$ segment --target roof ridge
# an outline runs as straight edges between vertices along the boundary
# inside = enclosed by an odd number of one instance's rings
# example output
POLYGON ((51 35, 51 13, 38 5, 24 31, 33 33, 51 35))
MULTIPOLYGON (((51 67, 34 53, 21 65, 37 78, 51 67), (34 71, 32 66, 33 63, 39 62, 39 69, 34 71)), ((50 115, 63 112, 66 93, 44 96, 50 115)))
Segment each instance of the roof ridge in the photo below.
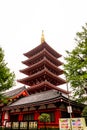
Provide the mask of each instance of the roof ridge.
POLYGON ((20 91, 26 90, 26 88, 27 87, 24 86, 11 90, 8 91, 3 93, 3 95, 6 95, 4 96, 8 95, 8 94, 18 90, 22 90, 20 91))

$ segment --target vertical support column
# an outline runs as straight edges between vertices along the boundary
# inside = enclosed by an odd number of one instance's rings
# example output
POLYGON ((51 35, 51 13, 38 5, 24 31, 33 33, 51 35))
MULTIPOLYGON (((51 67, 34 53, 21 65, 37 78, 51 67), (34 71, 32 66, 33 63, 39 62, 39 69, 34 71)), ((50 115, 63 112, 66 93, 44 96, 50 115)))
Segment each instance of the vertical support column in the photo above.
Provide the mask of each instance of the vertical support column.
POLYGON ((23 116, 22 112, 23 108, 20 108, 20 113, 18 117, 18 121, 22 121, 23 120, 23 116))
POLYGON ((39 115, 38 111, 35 111, 34 116, 34 120, 38 120, 39 115))
POLYGON ((3 112, 2 117, 2 126, 5 126, 6 125, 6 121, 9 121, 9 113, 10 112, 7 111, 3 112))
POLYGON ((59 124, 59 118, 61 117, 61 113, 60 109, 56 109, 55 114, 55 123, 58 124, 59 124))
POLYGON ((23 116, 20 112, 18 119, 18 121, 22 121, 23 120, 23 116))
POLYGON ((5 112, 3 110, 2 117, 2 126, 4 126, 4 120, 5 112))
POLYGON ((34 120, 37 120, 38 122, 38 128, 40 128, 39 122, 38 118, 40 114, 39 115, 38 111, 35 111, 34 116, 34 120))

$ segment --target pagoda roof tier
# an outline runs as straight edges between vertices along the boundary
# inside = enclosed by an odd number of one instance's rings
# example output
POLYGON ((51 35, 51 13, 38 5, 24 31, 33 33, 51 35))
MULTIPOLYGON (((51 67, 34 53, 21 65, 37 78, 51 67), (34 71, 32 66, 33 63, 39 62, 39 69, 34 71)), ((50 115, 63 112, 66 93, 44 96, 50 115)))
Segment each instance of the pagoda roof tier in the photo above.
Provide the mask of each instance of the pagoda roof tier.
POLYGON ((24 61, 22 61, 22 63, 28 66, 32 64, 33 63, 38 62, 37 58, 38 59, 43 59, 41 58, 46 57, 57 66, 59 66, 63 64, 63 63, 56 58, 44 48, 45 49, 41 51, 35 55, 24 61))
POLYGON ((21 70, 19 71, 27 75, 30 75, 30 72, 34 70, 39 68, 44 65, 47 67, 47 66, 56 72, 56 76, 57 75, 63 74, 64 71, 59 68, 51 62, 45 57, 43 58, 45 59, 43 59, 35 64, 34 64, 31 66, 21 70))
POLYGON ((45 48, 47 48, 45 49, 49 51, 47 52, 50 52, 53 56, 54 54, 54 57, 58 58, 62 55, 57 52, 44 41, 44 42, 30 51, 29 50, 26 54, 25 52, 24 55, 30 58, 31 57, 34 55, 35 55, 39 52, 43 50, 45 48))
POLYGON ((28 77, 18 80, 18 82, 25 84, 29 86, 30 85, 30 81, 31 81, 38 78, 39 77, 48 75, 47 76, 49 77, 55 81, 56 81, 57 84, 55 85, 60 85, 65 83, 67 82, 63 79, 59 77, 51 72, 46 68, 44 68, 44 69, 36 73, 31 75, 28 77))
POLYGON ((65 90, 55 86, 55 85, 52 84, 45 80, 45 81, 42 82, 38 84, 31 87, 28 87, 27 89, 29 93, 30 94, 38 92, 41 92, 42 89, 42 91, 53 90, 51 89, 57 90, 66 94, 70 93, 69 92, 65 90))

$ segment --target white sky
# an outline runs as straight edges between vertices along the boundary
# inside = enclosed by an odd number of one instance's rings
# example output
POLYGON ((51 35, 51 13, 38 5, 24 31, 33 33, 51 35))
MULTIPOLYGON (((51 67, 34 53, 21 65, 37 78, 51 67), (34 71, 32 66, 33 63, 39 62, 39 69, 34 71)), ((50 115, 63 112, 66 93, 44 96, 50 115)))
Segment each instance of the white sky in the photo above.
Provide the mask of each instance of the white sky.
POLYGON ((65 54, 65 50, 72 50, 75 44, 74 38, 75 38, 77 32, 81 30, 81 26, 85 26, 84 25, 87 21, 87 0, 0 0, 0 45, 3 49, 5 53, 5 61, 7 62, 10 69, 15 72, 16 76, 16 79, 20 79, 22 75, 19 71, 19 70, 24 68, 24 67, 21 62, 27 58, 23 56, 23 52, 24 53, 32 49, 40 44, 41 33, 44 29, 44 33, 46 42, 58 52, 64 56, 65 54))

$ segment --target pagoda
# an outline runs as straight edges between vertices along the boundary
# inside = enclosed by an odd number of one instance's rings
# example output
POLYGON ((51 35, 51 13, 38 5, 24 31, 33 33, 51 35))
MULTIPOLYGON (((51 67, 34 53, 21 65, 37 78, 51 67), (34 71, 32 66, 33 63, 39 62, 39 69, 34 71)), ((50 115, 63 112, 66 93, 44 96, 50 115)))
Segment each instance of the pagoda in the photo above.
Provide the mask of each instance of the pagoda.
POLYGON ((23 55, 27 57, 27 60, 21 62, 27 66, 25 69, 20 70, 20 72, 26 75, 26 77, 18 80, 18 82, 22 83, 26 88, 24 87, 21 91, 21 92, 17 90, 13 90, 13 96, 12 96, 12 92, 9 92, 10 97, 14 97, 14 93, 16 94, 15 97, 16 98, 13 102, 2 108, 2 121, 3 126, 6 126, 5 124, 7 123, 7 127, 9 123, 14 124, 15 124, 14 127, 17 126, 19 127, 16 129, 26 129, 23 127, 27 127, 26 130, 30 129, 30 130, 38 130, 36 129, 35 129, 33 124, 37 122, 38 126, 37 124, 39 130, 44 127, 44 123, 43 123, 38 120, 39 116, 43 113, 46 113, 50 115, 50 123, 46 123, 46 125, 48 128, 52 128, 52 130, 55 130, 59 128, 59 118, 68 118, 71 116, 70 115, 67 110, 67 106, 71 105, 72 107, 72 114, 71 112, 72 117, 79 117, 81 114, 82 110, 84 106, 83 104, 76 104, 78 103, 74 101, 69 99, 69 92, 61 88, 60 85, 66 84, 66 82, 62 77, 61 75, 64 73, 62 69, 60 69, 60 66, 64 64, 58 59, 62 56, 62 55, 57 52, 51 47, 46 43, 43 32, 42 30, 41 44, 36 47, 30 51, 29 51, 23 55), (26 120, 28 124, 26 125, 25 126, 26 120), (34 128, 31 129, 31 127, 32 127, 34 128), (21 124, 22 122, 22 126, 21 124))
POLYGON ((25 85, 29 86, 28 89, 29 94, 33 94, 33 93, 45 91, 54 89, 59 91, 63 91, 67 93, 66 91, 59 88, 58 86, 63 84, 67 82, 63 79, 59 77, 62 73, 63 75, 63 70, 62 70, 58 67, 63 64, 62 62, 57 59, 61 57, 62 56, 58 53, 45 42, 45 40, 44 35, 42 30, 41 44, 35 48, 30 51, 26 53, 23 54, 28 58, 28 59, 22 62, 23 64, 27 65, 27 68, 26 68, 22 70, 20 70, 20 72, 27 75, 27 77, 22 79, 18 80, 18 82, 23 83, 25 85))

